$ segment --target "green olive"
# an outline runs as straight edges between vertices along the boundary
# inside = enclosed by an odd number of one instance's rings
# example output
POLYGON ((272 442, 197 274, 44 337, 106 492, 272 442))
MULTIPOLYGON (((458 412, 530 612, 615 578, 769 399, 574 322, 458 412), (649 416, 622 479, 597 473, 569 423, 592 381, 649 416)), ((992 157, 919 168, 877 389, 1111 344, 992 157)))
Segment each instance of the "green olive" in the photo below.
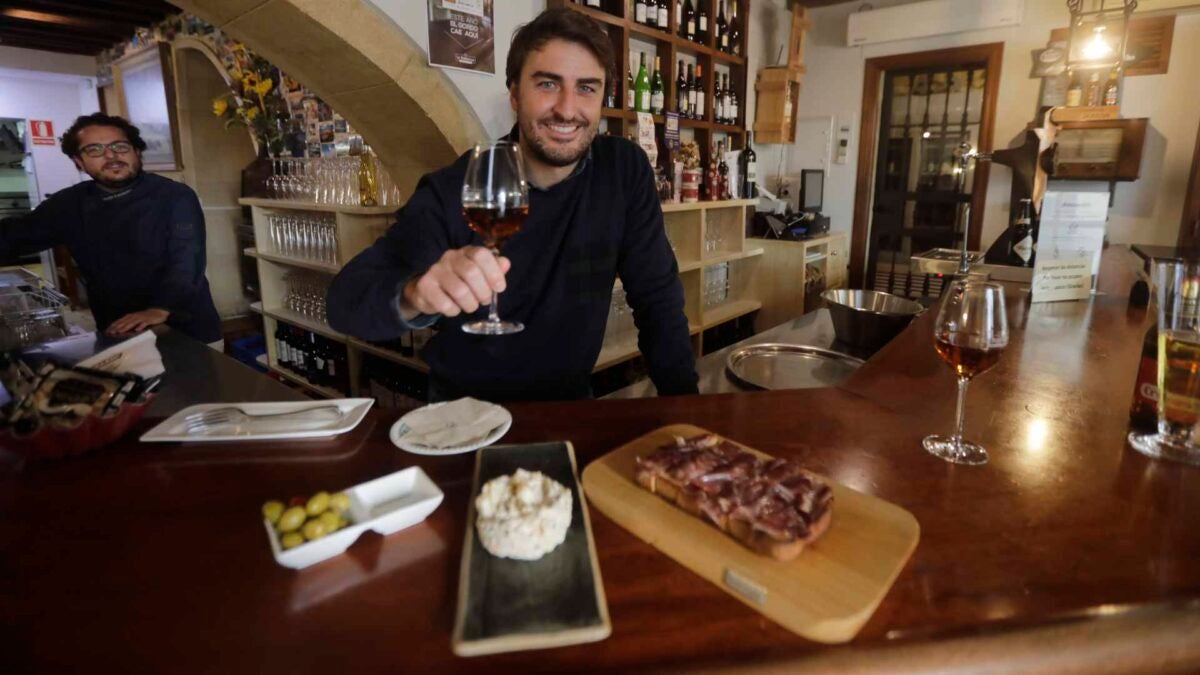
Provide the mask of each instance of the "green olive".
POLYGON ((283 503, 276 500, 272 500, 263 504, 262 509, 263 516, 272 524, 276 524, 279 520, 285 508, 283 503))
POLYGON ((306 507, 306 511, 309 516, 316 517, 329 508, 330 500, 330 495, 324 490, 313 495, 308 501, 306 507))
POLYGON ((290 532, 283 535, 281 539, 281 545, 285 550, 297 547, 305 542, 304 536, 297 532, 290 532))
POLYGON ((330 508, 340 514, 349 510, 350 506, 350 500, 348 496, 345 492, 340 492, 330 496, 330 508))
POLYGON ((306 518, 306 513, 303 507, 296 506, 287 509, 283 512, 278 521, 277 526, 281 533, 286 533, 297 531, 303 525, 306 518))
POLYGON ((320 519, 313 519, 305 523, 302 530, 305 539, 310 541, 324 537, 329 533, 325 524, 320 519))
POLYGON ((330 510, 322 513, 317 519, 325 526, 327 534, 332 533, 340 529, 340 519, 337 514, 330 510))

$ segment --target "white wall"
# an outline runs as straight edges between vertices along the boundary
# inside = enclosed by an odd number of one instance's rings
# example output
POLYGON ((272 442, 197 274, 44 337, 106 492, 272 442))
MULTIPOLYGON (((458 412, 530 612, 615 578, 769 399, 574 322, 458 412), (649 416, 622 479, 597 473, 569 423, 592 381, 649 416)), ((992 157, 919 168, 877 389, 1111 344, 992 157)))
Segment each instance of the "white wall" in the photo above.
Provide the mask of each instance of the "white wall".
MULTIPOLYGON (((0 117, 52 121, 56 137, 61 135, 74 121, 76 117, 98 111, 98 102, 93 78, 88 77, 10 68, 0 66, 0 117)), ((56 144, 32 146, 33 157, 38 193, 34 206, 46 195, 77 183, 84 178, 56 144)), ((7 48, 12 52, 27 52, 32 51, 7 48)))
MULTIPOLYGON (((508 133, 515 121, 508 99, 504 73, 507 56, 512 34, 520 26, 530 21, 546 8, 546 0, 504 0, 494 3, 495 39, 495 75, 482 74, 450 69, 443 70, 464 95, 491 135, 498 136, 508 133)), ((753 48, 750 54, 750 88, 753 89, 754 74, 768 53, 774 55, 779 39, 775 34, 777 26, 781 24, 783 39, 786 43, 788 26, 785 0, 752 0, 755 7, 749 29, 753 48)), ((428 53, 427 2, 413 0, 370 0, 386 14, 428 53)), ((747 112, 753 113, 753 92, 747 112)))
MULTIPOLYGON (((800 97, 800 115, 831 115, 840 120, 852 120, 853 136, 847 164, 833 165, 826 182, 826 209, 836 230, 849 230, 852 226, 859 141, 857 116, 861 108, 865 59, 881 56, 995 42, 1005 43, 993 146, 1005 148, 1032 120, 1037 110, 1040 82, 1030 78, 1031 50, 1044 47, 1051 29, 1068 25, 1069 15, 1063 0, 1025 0, 1024 19, 1021 26, 846 48, 847 16, 863 3, 852 2, 809 12, 816 25, 809 34, 805 58, 808 69, 800 97)), ((1200 79, 1194 75, 1200 63, 1200 13, 1182 10, 1177 17, 1169 74, 1127 78, 1122 113, 1126 117, 1150 117, 1150 128, 1139 182, 1118 184, 1108 228, 1110 242, 1173 244, 1177 234, 1200 116, 1200 79)), ((1011 176, 1007 168, 993 167, 989 183, 982 244, 989 245, 1006 227, 1011 176)), ((875 8, 899 4, 904 0, 871 0, 875 8)), ((790 166, 790 171, 817 167, 790 166)))
POLYGON ((92 77, 96 74, 97 66, 95 58, 90 56, 65 54, 14 47, 0 46, 0 67, 6 68, 92 77))

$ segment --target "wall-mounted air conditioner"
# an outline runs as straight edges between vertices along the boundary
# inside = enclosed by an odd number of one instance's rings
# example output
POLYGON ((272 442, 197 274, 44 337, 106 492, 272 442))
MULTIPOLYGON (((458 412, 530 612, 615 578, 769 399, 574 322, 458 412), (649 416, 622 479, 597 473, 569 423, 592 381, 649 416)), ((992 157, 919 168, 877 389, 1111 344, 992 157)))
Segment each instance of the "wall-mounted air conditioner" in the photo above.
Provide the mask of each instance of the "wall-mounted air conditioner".
POLYGON ((849 17, 847 33, 847 46, 855 46, 1017 25, 1022 21, 1024 0, 925 0, 920 2, 852 13, 849 17))

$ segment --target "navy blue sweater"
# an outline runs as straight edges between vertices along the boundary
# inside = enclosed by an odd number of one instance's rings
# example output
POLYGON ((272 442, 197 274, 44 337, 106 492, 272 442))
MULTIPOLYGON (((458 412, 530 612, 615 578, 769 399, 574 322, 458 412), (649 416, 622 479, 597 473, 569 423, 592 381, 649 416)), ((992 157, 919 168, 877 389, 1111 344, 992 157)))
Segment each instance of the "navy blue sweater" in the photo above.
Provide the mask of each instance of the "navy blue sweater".
POLYGON ((206 277, 205 222, 198 198, 188 186, 153 174, 144 174, 126 189, 110 194, 89 180, 57 192, 28 215, 4 221, 0 229, 0 260, 66 245, 80 268, 97 328, 101 331, 126 314, 151 308, 161 308, 171 312, 166 324, 199 340, 210 343, 221 338, 220 323, 206 277))
MULTIPOLYGON (((421 355, 430 366, 435 386, 448 397, 468 394, 492 400, 547 400, 589 397, 589 377, 601 349, 615 279, 620 276, 639 331, 638 342, 660 395, 697 393, 697 379, 677 265, 666 236, 650 165, 643 150, 625 139, 600 136, 592 143, 590 155, 571 177, 546 190, 530 189, 530 214, 521 231, 507 242, 502 252, 513 263, 499 301, 500 317, 525 323, 525 331, 507 336, 474 336, 460 330, 465 320, 486 317, 486 306, 473 316, 440 317, 440 330, 421 355)), ((432 324, 433 317, 419 317, 407 325, 399 316, 398 295, 406 281, 425 272, 447 250, 483 243, 469 228, 462 211, 461 192, 467 161, 466 154, 450 166, 422 177, 411 199, 398 214, 398 221, 372 246, 350 261, 334 280, 328 295, 328 317, 333 328, 369 340, 392 340, 407 328, 432 324)))

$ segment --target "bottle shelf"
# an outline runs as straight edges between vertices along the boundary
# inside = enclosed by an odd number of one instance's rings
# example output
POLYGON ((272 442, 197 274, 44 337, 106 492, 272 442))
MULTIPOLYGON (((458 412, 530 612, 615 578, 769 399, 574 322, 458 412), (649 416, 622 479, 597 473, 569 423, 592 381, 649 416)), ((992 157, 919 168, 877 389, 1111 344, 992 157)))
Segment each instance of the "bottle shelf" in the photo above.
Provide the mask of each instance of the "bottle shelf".
POLYGON ((300 259, 293 258, 286 256, 260 251, 254 247, 244 249, 244 253, 251 257, 291 266, 330 274, 336 274, 341 270, 341 265, 332 265, 300 259))
POLYGON ((245 206, 255 206, 267 209, 309 211, 339 213, 355 215, 392 215, 399 209, 401 205, 367 206, 324 204, 312 202, 247 197, 238 199, 239 204, 245 206))

